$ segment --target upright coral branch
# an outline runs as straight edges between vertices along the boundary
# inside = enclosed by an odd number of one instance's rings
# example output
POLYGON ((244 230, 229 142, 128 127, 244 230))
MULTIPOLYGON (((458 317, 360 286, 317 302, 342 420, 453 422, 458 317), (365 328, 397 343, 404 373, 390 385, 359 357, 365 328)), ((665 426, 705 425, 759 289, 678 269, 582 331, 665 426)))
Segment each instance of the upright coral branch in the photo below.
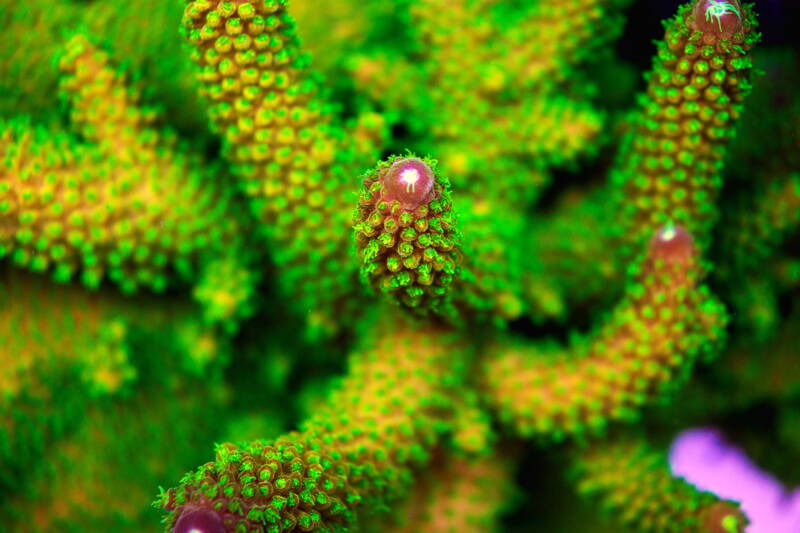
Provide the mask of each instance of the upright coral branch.
POLYGON ((460 240, 450 198, 449 181, 435 169, 435 162, 414 157, 396 157, 380 164, 365 176, 357 210, 354 214, 354 227, 359 256, 362 262, 361 277, 378 292, 386 294, 395 301, 424 316, 430 313, 451 316, 455 313, 450 302, 450 286, 458 274, 460 259, 460 240))
POLYGON ((510 214, 503 224, 496 224, 487 205, 466 201, 469 235, 462 235, 450 193, 450 181, 438 167, 437 162, 428 158, 422 159, 410 156, 394 156, 383 162, 364 176, 358 205, 353 218, 358 257, 361 263, 361 278, 375 290, 418 315, 435 317, 453 325, 487 321, 492 314, 507 320, 520 314, 514 265, 504 264, 506 253, 498 239, 511 238, 519 228, 511 221, 520 219, 510 214))
POLYGON ((217 2, 199 0, 187 2, 183 23, 186 34, 194 49, 193 57, 199 68, 198 76, 209 103, 208 113, 214 126, 224 137, 224 150, 243 189, 251 200, 251 206, 273 248, 273 256, 299 311, 310 314, 311 325, 317 328, 333 328, 333 313, 341 313, 347 296, 352 296, 355 270, 349 258, 347 205, 352 173, 349 169, 354 155, 352 147, 342 139, 340 129, 333 124, 330 106, 324 103, 315 78, 307 73, 308 57, 301 54, 292 19, 287 13, 285 0, 250 2, 240 0, 217 2))
POLYGON ((742 109, 742 102, 751 89, 749 78, 751 68, 750 51, 761 37, 755 30, 757 24, 751 7, 737 1, 697 0, 681 7, 673 19, 667 22, 665 38, 658 45, 658 53, 649 76, 647 94, 640 99, 640 110, 633 120, 633 127, 623 143, 612 178, 619 189, 619 204, 625 238, 639 246, 659 227, 671 223, 684 225, 695 237, 702 250, 708 247, 710 230, 717 217, 715 203, 721 184, 721 170, 726 148, 742 109), (723 5, 732 7, 723 13, 718 8, 723 5))

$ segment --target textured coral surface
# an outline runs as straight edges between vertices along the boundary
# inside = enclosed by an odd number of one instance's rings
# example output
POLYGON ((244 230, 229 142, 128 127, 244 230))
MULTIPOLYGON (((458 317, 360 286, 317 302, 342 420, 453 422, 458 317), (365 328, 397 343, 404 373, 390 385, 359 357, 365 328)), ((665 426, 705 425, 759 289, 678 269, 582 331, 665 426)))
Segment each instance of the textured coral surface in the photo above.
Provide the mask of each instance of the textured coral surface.
POLYGON ((23 533, 77 532, 254 533, 310 532, 481 533, 489 532, 796 533, 777 504, 739 502, 736 491, 710 492, 692 483, 669 469, 670 440, 693 427, 710 427, 783 495, 800 482, 800 40, 800 9, 789 1, 660 0, 0 0, 0 530, 23 533))

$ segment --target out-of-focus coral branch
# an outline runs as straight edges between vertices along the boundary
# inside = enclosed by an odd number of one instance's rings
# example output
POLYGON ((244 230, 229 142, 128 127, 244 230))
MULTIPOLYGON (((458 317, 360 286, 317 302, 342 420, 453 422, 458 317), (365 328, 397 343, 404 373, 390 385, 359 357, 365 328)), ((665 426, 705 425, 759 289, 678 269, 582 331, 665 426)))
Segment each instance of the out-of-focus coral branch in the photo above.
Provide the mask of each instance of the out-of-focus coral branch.
POLYGON ((48 443, 68 433, 90 405, 111 396, 126 396, 140 379, 135 360, 140 354, 142 338, 167 337, 172 350, 162 349, 173 357, 172 367, 190 370, 186 374, 206 375, 211 367, 218 367, 225 351, 224 342, 212 329, 197 327, 198 309, 188 301, 176 300, 166 303, 149 296, 127 298, 120 295, 88 292, 76 286, 55 284, 37 275, 3 268, 0 295, 0 438, 0 461, 7 466, 0 477, 0 491, 17 484, 43 466, 41 455, 48 443))
POLYGON ((699 491, 685 481, 671 475, 665 453, 652 449, 642 437, 617 437, 606 442, 598 442, 575 453, 572 467, 579 493, 599 499, 606 511, 618 521, 642 533, 656 533, 676 531, 691 531, 706 533, 743 533, 748 522, 735 503, 721 500, 710 493, 699 491))
MULTIPOLYGON (((46 465, 37 468, 29 467, 25 473, 24 486, 19 484, 0 508, 9 529, 21 533, 43 533, 55 531, 104 529, 113 530, 132 528, 147 530, 152 527, 152 519, 146 506, 139 504, 151 496, 150 486, 156 485, 166 476, 178 476, 191 462, 203 460, 199 450, 209 438, 214 438, 217 428, 212 419, 223 415, 224 387, 207 376, 204 380, 187 378, 171 384, 167 388, 148 385, 131 397, 90 405, 81 421, 70 422, 67 436, 57 439, 48 435, 46 451, 38 450, 38 457, 47 456, 46 465), (161 399, 165 393, 173 399, 166 405, 161 399), (162 453, 168 447, 173 453, 162 453)), ((52 410, 67 407, 53 405, 52 410)))
POLYGON ((396 507, 391 520, 384 519, 361 529, 366 532, 409 533, 421 532, 436 533, 489 533, 501 530, 499 515, 511 499, 515 491, 512 480, 514 461, 510 458, 496 454, 474 457, 463 457, 456 455, 448 455, 441 450, 435 454, 432 466, 419 475, 410 497, 396 507))
POLYGON ((638 18, 661 7, 643 0, 404 0, 400 2, 284 0, 138 0, 27 0, 0 8, 0 28, 12 44, 0 52, 0 524, 22 532, 147 529, 160 515, 168 533, 276 533, 298 531, 467 531, 598 529, 544 477, 565 458, 579 493, 597 497, 624 527, 644 532, 740 533, 764 520, 743 501, 741 509, 672 476, 655 440, 691 425, 714 423, 789 483, 798 477, 797 357, 800 197, 798 53, 751 55, 760 37, 753 6, 738 0, 689 0, 668 20, 637 102, 633 95, 652 21, 638 18), (139 500, 159 480, 164 484, 149 516, 139 500), (216 441, 216 457, 177 480, 216 441), (331 83, 312 69, 308 51, 316 49, 331 83), (751 73, 766 72, 750 100, 751 73), (510 509, 526 495, 525 509, 510 509))
POLYGON ((227 245, 235 248, 242 221, 236 216, 232 196, 203 170, 196 157, 171 149, 169 141, 160 144, 158 132, 150 126, 154 116, 136 105, 137 97, 123 85, 121 77, 108 66, 107 56, 81 35, 71 39, 61 63, 66 75, 62 86, 72 102, 74 125, 91 144, 80 142, 69 136, 34 127, 21 120, 4 124, 0 149, 0 249, 18 265, 37 271, 52 269, 56 279, 66 281, 79 272, 83 283, 96 288, 106 275, 130 292, 143 285, 159 290, 165 289, 173 270, 189 278, 195 265, 206 258, 203 254, 218 253, 227 245))

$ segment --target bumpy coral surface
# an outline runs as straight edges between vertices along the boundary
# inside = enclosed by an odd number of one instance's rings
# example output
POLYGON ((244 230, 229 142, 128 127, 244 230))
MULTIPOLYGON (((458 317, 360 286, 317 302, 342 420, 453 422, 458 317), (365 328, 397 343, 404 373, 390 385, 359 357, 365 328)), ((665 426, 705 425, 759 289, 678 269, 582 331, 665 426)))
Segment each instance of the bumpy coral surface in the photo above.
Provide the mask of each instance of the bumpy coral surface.
POLYGON ((356 531, 410 533, 491 532, 792 533, 670 472, 669 440, 690 427, 711 426, 789 488, 800 479, 800 342, 800 59, 789 3, 755 5, 737 0, 413 0, 167 0, 0 0, 0 469, 0 529, 25 533, 63 532, 268 533, 356 531))

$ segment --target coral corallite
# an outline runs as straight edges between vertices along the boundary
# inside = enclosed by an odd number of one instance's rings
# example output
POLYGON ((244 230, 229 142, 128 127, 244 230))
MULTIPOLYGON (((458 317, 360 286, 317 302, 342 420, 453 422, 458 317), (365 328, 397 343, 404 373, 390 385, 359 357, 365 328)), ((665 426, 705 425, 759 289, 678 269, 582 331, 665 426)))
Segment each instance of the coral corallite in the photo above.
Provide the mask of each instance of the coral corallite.
POLYGON ((694 4, 693 15, 693 27, 711 37, 703 38, 708 42, 713 42, 715 37, 725 39, 731 39, 735 34, 744 31, 743 20, 743 11, 739 0, 699 0, 694 4))
POLYGON ((202 508, 192 508, 187 506, 175 524, 173 531, 176 533, 225 533, 225 529, 219 515, 215 512, 211 510, 202 508))

